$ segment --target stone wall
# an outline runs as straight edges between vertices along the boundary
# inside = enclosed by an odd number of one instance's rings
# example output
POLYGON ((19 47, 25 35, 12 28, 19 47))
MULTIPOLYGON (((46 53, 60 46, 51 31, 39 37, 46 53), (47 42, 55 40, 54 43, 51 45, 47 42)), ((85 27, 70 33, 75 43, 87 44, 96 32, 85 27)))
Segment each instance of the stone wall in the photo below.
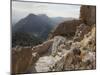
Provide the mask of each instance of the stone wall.
POLYGON ((94 6, 82 5, 80 9, 80 18, 85 24, 90 25, 96 24, 96 6, 94 6))
POLYGON ((17 47, 19 48, 15 47, 17 48, 12 48, 12 66, 11 64, 12 69, 13 70, 11 70, 13 74, 18 73, 16 74, 21 73, 28 73, 32 66, 33 64, 34 66, 34 64, 38 59, 41 55, 47 52, 48 52, 49 47, 52 45, 53 40, 48 40, 50 41, 47 41, 42 44, 36 46, 32 48, 30 47, 17 47))
POLYGON ((49 40, 39 45, 33 47, 32 50, 33 52, 37 52, 40 56, 41 55, 45 53, 49 51, 48 50, 52 44, 53 42, 52 38, 51 40, 49 40))
POLYGON ((33 56, 32 53, 32 49, 30 47, 24 48, 25 47, 21 47, 17 48, 13 48, 12 51, 12 71, 13 75, 15 73, 26 73, 30 67, 31 67, 34 62, 35 64, 36 59, 37 61, 37 56, 33 56))

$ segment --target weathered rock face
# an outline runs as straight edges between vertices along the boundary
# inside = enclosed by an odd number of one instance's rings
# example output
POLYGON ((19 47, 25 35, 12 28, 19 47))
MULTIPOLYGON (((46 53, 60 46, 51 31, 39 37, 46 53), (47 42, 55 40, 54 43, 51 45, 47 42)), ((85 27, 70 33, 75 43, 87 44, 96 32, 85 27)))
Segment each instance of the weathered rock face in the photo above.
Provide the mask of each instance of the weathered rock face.
POLYGON ((75 41, 77 42, 71 41, 69 41, 65 38, 61 36, 55 36, 53 42, 51 50, 52 51, 51 54, 45 56, 45 55, 39 58, 39 60, 35 63, 35 67, 34 65, 36 71, 34 72, 47 72, 56 71, 75 70, 91 69, 95 69, 96 68, 96 64, 95 60, 96 62, 95 54, 95 50, 90 50, 91 48, 91 46, 93 46, 92 49, 94 49, 95 45, 94 41, 95 37, 95 27, 93 27, 90 32, 89 32, 85 35, 84 36, 83 40, 80 41, 82 42, 75 41), (90 44, 89 42, 91 41, 92 43, 90 44), (85 50, 86 47, 87 50, 85 50), (83 48, 84 46, 85 48, 83 48), (68 47, 70 48, 67 48, 68 47))
POLYGON ((66 21, 58 25, 58 27, 51 33, 49 38, 53 38, 53 37, 58 35, 62 36, 66 36, 71 37, 69 36, 74 36, 76 29, 77 26, 81 24, 81 21, 79 20, 72 20, 70 21, 66 21))
POLYGON ((76 53, 78 54, 74 54, 73 50, 72 50, 68 52, 65 63, 64 64, 64 70, 78 70, 91 69, 95 69, 96 67, 96 63, 95 60, 96 62, 95 56, 95 52, 83 51, 82 50, 80 54, 76 53))
MULTIPOLYGON (((88 39, 85 36, 82 41, 83 41, 83 42, 77 42, 71 41, 68 42, 68 40, 65 40, 67 39, 61 36, 57 36, 55 37, 54 38, 54 39, 51 50, 52 51, 50 55, 41 57, 39 59, 35 64, 36 64, 35 66, 36 72, 46 72, 57 71, 70 70, 74 70, 89 69, 95 69, 95 52, 91 50, 90 52, 89 50, 92 47, 88 46, 89 44, 89 43, 87 44, 84 40, 86 39, 84 38, 88 39), (85 48, 83 48, 84 46, 81 44, 84 42, 84 44, 88 45, 86 47, 87 48, 88 48, 88 50, 86 50, 82 50, 85 48), (66 47, 71 46, 68 48, 66 47), (67 41, 68 43, 66 43, 67 41)), ((91 37, 92 37, 91 41, 95 39, 94 35, 95 37, 94 29, 95 29, 94 27, 91 31, 91 35, 88 34, 90 33, 89 31, 87 35, 89 35, 88 38, 91 37)), ((96 45, 91 45, 94 46, 96 45)))
POLYGON ((53 42, 52 38, 51 40, 49 40, 43 43, 32 48, 32 51, 35 52, 36 52, 40 55, 44 54, 44 53, 48 52, 48 50, 52 44, 53 42))
POLYGON ((57 35, 70 37, 75 35, 76 29, 78 29, 83 22, 85 25, 85 27, 81 34, 80 37, 82 34, 82 39, 83 37, 83 35, 86 34, 87 31, 88 33, 89 27, 90 26, 94 24, 96 24, 96 8, 97 7, 93 6, 82 5, 80 9, 80 20, 74 20, 66 21, 58 25, 59 26, 55 29, 54 30, 50 35, 49 39, 50 38, 53 38, 54 36, 58 36, 57 35))
POLYGON ((88 33, 91 29, 94 24, 96 24, 96 7, 94 6, 86 6, 82 5, 80 9, 80 19, 83 23, 78 26, 77 25, 76 32, 74 37, 74 41, 81 41, 84 37, 84 35, 88 33))
POLYGON ((34 64, 41 55, 47 52, 48 52, 49 47, 51 46, 53 41, 52 40, 48 40, 50 41, 47 41, 40 45, 33 47, 34 48, 29 47, 25 47, 13 48, 12 51, 12 73, 26 73, 30 72, 30 70, 32 66, 33 64, 34 66, 34 64))
POLYGON ((83 22, 84 23, 88 25, 91 25, 96 24, 96 6, 92 6, 82 5, 80 11, 80 18, 83 22))
POLYGON ((89 32, 85 35, 84 36, 83 40, 80 41, 82 42, 80 42, 82 47, 80 47, 84 50, 87 50, 94 51, 95 53, 96 49, 96 29, 94 24, 93 26, 90 32, 89 32))
POLYGON ((78 41, 75 42, 73 41, 69 51, 67 55, 66 60, 64 65, 64 69, 67 70, 74 70, 89 69, 95 69, 96 67, 96 56, 95 58, 96 54, 95 52, 96 50, 96 39, 95 41, 96 38, 95 33, 96 35, 95 29, 95 25, 91 28, 90 33, 89 31, 86 35, 85 33, 83 40, 80 41, 82 42, 76 42, 78 41))
POLYGON ((35 62, 38 58, 38 54, 34 56, 32 54, 32 49, 27 47, 28 48, 23 48, 19 47, 21 48, 16 48, 12 50, 12 73, 26 73, 28 70, 35 62))
POLYGON ((51 54, 47 55, 45 55, 39 58, 39 60, 35 63, 35 67, 34 65, 36 71, 34 72, 44 72, 57 71, 62 71, 63 70, 63 66, 65 62, 67 52, 66 54, 66 51, 64 45, 66 39, 64 37, 60 36, 56 36, 55 38, 54 36, 53 43, 51 50, 52 51, 51 54))
MULTIPOLYGON (((46 57, 47 59, 46 61, 45 59, 45 65, 49 66, 48 69, 49 70, 44 70, 42 71, 42 68, 38 70, 40 71, 38 72, 58 71, 72 70, 76 70, 91 69, 95 69, 96 67, 96 39, 95 41, 96 37, 95 35, 96 33, 96 28, 95 28, 96 26, 92 24, 95 24, 95 7, 90 7, 88 11, 87 10, 87 5, 85 9, 83 7, 82 9, 83 5, 81 8, 82 14, 81 12, 82 21, 84 21, 79 23, 77 22, 73 24, 73 21, 68 22, 68 21, 61 24, 57 27, 53 33, 54 40, 53 43, 52 48, 52 52, 50 56, 51 58, 46 57), (73 34, 71 33, 75 32, 75 36, 73 36, 73 39, 69 40, 65 38, 68 38, 68 34, 73 34), (49 59, 51 63, 52 61, 52 64, 48 64, 48 62, 46 62, 49 59), (85 14, 87 16, 84 16, 84 12, 85 14), (89 15, 89 16, 87 15, 88 13, 89 15), (55 60, 58 59, 58 61, 55 60), (67 26, 68 24, 68 28, 67 26), (71 25, 72 24, 74 25, 71 25), (58 36, 59 35, 61 36, 58 36)), ((43 67, 42 65, 41 67, 43 67)))
POLYGON ((36 62, 35 66, 36 72, 44 72, 57 71, 62 71, 63 69, 63 65, 65 61, 65 55, 62 55, 61 57, 57 55, 54 57, 50 56, 46 56, 40 57, 38 61, 36 62))
POLYGON ((91 29, 91 27, 83 23, 78 26, 77 27, 74 38, 74 41, 81 41, 84 37, 84 35, 88 33, 91 29))
POLYGON ((66 45, 64 44, 66 40, 64 37, 60 36, 56 36, 55 35, 54 40, 52 47, 52 56, 54 56, 58 54, 56 53, 60 51, 59 45, 61 47, 60 45, 64 45, 62 46, 66 45))

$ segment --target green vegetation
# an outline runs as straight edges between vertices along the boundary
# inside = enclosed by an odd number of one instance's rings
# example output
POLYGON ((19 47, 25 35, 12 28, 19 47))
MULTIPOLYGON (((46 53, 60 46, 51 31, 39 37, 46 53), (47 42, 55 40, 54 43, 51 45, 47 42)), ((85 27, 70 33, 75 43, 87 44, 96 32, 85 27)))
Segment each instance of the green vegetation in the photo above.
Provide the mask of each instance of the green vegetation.
POLYGON ((42 43, 43 40, 40 38, 33 35, 28 34, 30 33, 20 32, 14 32, 16 33, 12 33, 12 47, 19 46, 34 46, 42 43))

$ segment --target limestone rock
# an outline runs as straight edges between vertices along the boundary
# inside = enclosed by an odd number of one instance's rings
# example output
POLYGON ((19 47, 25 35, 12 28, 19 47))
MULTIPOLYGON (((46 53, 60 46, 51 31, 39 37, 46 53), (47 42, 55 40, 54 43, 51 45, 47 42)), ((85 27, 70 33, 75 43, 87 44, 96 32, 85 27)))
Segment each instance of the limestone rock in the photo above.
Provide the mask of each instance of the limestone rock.
POLYGON ((50 56, 52 55, 40 57, 38 61, 36 62, 35 66, 36 72, 44 72, 57 71, 62 71, 63 70, 63 66, 65 62, 65 59, 66 55, 64 54, 60 56, 58 55, 54 56, 56 57, 50 56))
POLYGON ((45 57, 40 57, 39 59, 35 64, 36 73, 37 72, 47 72, 51 71, 50 66, 53 66, 54 64, 54 59, 50 56, 43 56, 45 57))
POLYGON ((82 56, 82 60, 80 69, 95 69, 96 67, 96 53, 95 52, 85 51, 81 54, 82 56))
POLYGON ((73 40, 67 40, 65 43, 66 50, 70 50, 72 43, 73 45, 73 40))
POLYGON ((41 56, 37 62, 36 61, 34 68, 35 66, 36 72, 44 72, 55 71, 59 71, 63 70, 63 66, 65 62, 66 56, 66 51, 64 43, 65 43, 66 39, 65 38, 60 36, 56 36, 55 38, 54 36, 53 44, 51 50, 52 51, 51 54, 42 56, 42 58, 41 56))
POLYGON ((65 63, 64 66, 64 70, 76 70, 91 69, 95 69, 96 67, 96 51, 95 53, 96 49, 95 47, 96 45, 96 39, 95 41, 96 38, 95 33, 96 35, 95 26, 94 24, 91 29, 88 33, 84 35, 83 40, 82 40, 79 42, 75 42, 73 41, 71 46, 70 49, 71 50, 68 50, 65 63))
POLYGON ((81 24, 78 26, 77 27, 74 38, 74 41, 81 41, 84 37, 84 35, 88 33, 90 31, 91 27, 83 23, 84 24, 81 24))
POLYGON ((62 44, 63 48, 66 40, 64 37, 60 36, 56 36, 55 38, 54 36, 54 41, 52 47, 52 56, 56 56, 54 55, 58 54, 56 53, 60 51, 60 47, 59 49, 58 46, 62 47, 61 46, 62 43, 63 45, 62 44))
POLYGON ((77 48, 72 48, 74 49, 69 50, 66 56, 66 59, 64 65, 64 70, 75 70, 79 69, 81 60, 80 54, 81 56, 81 52, 79 48, 75 49, 77 48))
POLYGON ((84 50, 96 51, 96 32, 95 25, 94 25, 91 30, 90 32, 89 32, 85 35, 84 36, 83 40, 79 43, 82 43, 79 45, 83 46, 80 48, 84 50))

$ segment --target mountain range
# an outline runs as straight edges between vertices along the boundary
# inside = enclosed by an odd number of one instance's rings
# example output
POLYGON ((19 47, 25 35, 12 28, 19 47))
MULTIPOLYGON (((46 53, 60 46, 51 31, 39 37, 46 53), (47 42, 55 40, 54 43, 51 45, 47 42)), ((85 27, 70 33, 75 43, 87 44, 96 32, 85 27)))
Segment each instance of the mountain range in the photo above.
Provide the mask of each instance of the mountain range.
MULTIPOLYGON (((18 34, 18 37, 22 35, 24 35, 21 33, 25 33, 24 34, 25 35, 29 34, 34 37, 32 38, 36 38, 34 39, 38 38, 44 40, 46 40, 47 39, 49 34, 54 27, 58 25, 62 22, 66 20, 70 20, 74 18, 70 18, 56 17, 48 17, 47 15, 43 14, 36 15, 34 14, 29 14, 29 15, 22 19, 14 25, 12 25, 12 29, 13 35, 18 34)), ((19 39, 21 38, 17 39, 16 40, 16 41, 20 39, 21 40, 22 39, 23 41, 24 38, 23 36, 23 38, 19 39)), ((13 36, 13 38, 17 38, 15 37, 13 36)), ((29 37, 30 39, 30 36, 29 37)))

